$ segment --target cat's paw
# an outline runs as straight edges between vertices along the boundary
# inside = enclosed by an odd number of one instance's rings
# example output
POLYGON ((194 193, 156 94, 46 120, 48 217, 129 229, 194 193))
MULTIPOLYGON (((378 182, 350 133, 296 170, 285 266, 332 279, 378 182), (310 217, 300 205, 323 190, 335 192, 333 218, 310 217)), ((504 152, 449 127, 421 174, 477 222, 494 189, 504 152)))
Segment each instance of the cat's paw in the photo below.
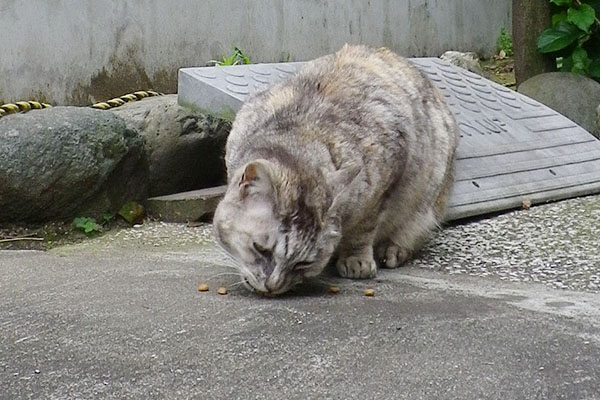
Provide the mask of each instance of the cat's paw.
POLYGON ((346 278, 357 278, 361 279, 374 278, 376 275, 377 266, 372 257, 349 256, 349 257, 338 259, 336 266, 340 276, 346 278))
POLYGON ((388 245, 381 250, 383 250, 379 255, 381 259, 383 266, 387 268, 396 268, 403 264, 412 256, 412 252, 409 250, 396 245, 388 245))

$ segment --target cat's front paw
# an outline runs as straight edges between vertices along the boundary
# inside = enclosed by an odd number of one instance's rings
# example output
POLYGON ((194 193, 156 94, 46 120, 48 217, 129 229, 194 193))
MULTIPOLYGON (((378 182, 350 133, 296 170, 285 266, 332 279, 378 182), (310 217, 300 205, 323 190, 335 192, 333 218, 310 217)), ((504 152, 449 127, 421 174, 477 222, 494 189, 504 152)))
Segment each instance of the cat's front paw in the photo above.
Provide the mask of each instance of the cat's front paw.
POLYGON ((372 257, 349 256, 349 257, 338 259, 336 266, 340 276, 346 278, 357 278, 361 279, 374 278, 376 274, 377 267, 375 262, 372 257))

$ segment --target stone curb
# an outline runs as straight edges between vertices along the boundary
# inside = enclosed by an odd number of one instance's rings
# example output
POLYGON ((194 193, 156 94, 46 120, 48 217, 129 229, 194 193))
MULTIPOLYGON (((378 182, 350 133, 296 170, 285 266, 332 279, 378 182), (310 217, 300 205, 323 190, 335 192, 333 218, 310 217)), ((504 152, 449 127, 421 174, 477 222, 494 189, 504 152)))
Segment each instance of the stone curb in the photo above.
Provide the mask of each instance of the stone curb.
POLYGON ((214 212, 218 204, 225 192, 227 185, 215 187, 150 198, 146 200, 146 207, 148 215, 165 222, 174 222, 178 223, 196 221, 208 214, 214 212))

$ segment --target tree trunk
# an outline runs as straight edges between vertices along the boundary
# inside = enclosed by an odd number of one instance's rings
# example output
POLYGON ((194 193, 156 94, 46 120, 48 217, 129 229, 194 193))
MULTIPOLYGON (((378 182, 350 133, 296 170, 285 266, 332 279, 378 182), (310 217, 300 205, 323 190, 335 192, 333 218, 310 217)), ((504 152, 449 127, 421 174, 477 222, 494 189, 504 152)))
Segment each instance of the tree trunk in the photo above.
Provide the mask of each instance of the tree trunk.
POLYGON ((542 54, 537 51, 536 44, 537 39, 542 32, 551 26, 551 15, 550 2, 547 0, 512 0, 513 38, 513 42, 515 65, 515 75, 517 86, 531 77, 546 72, 555 71, 555 61, 553 57, 542 54))

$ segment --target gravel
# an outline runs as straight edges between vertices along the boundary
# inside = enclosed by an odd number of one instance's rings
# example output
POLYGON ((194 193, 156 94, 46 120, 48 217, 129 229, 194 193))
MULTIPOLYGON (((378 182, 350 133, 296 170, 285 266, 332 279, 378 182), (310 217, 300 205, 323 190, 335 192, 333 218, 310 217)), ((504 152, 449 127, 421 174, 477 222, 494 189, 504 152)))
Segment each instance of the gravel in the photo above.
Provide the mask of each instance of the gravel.
POLYGON ((533 207, 528 210, 520 210, 475 221, 452 225, 436 233, 416 258, 411 262, 412 266, 455 274, 465 274, 477 276, 494 276, 502 280, 520 282, 538 282, 556 288, 600 293, 600 254, 598 248, 600 233, 600 196, 589 196, 533 207))

